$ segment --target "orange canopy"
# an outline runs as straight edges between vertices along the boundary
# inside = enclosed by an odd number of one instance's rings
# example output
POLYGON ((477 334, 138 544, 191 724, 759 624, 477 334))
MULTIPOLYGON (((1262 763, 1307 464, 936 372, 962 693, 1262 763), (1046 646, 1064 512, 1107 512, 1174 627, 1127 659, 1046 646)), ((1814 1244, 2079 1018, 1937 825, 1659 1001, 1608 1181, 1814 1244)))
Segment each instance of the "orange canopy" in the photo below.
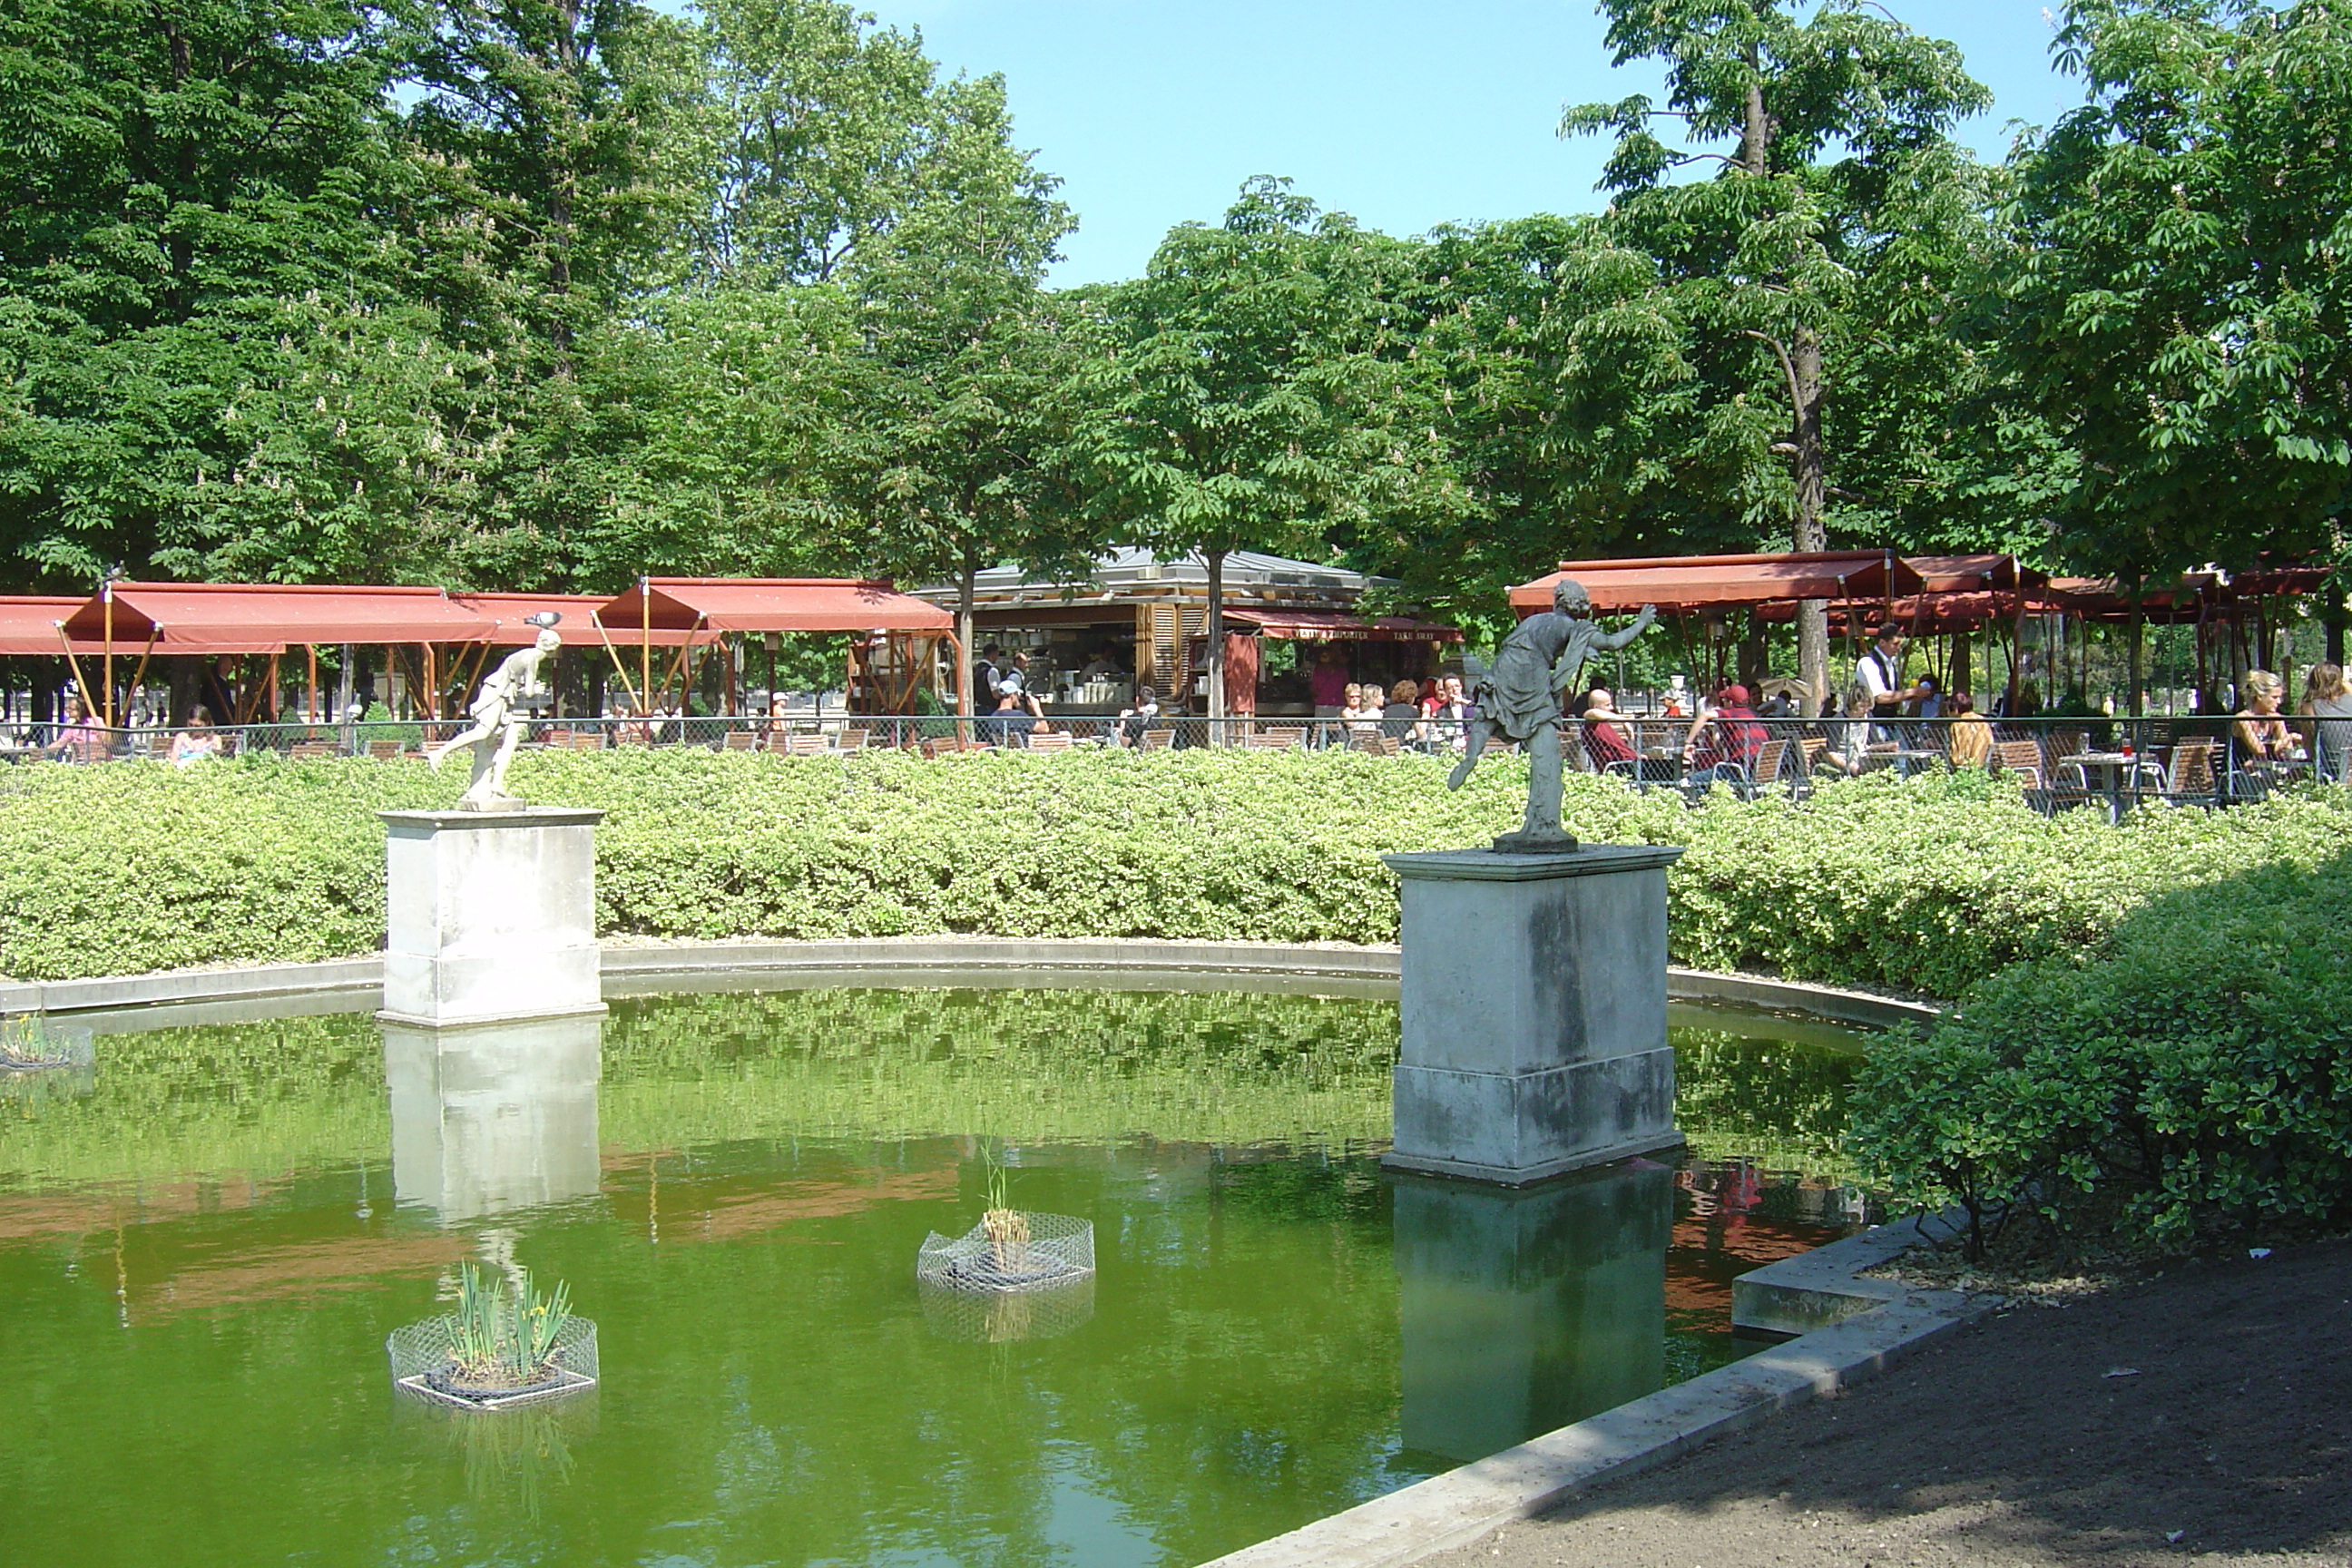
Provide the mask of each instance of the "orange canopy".
MULTIPOLYGON (((13 595, 0 597, 0 656, 61 657, 68 649, 57 626, 87 601, 81 596, 13 595)), ((72 645, 72 653, 103 655, 103 642, 77 642, 72 645)))
MULTIPOLYGON (((119 583, 111 585, 110 640, 117 651, 152 646, 155 652, 170 654, 277 653, 290 644, 472 643, 488 639, 492 625, 436 587, 373 587, 298 584, 228 584, 119 583)), ((77 639, 103 641, 109 635, 107 592, 83 602, 67 619, 68 631, 77 639)))
POLYGON ((1920 591, 1921 575, 1889 551, 1803 553, 1764 553, 1562 563, 1560 570, 1509 590, 1510 605, 1522 617, 1549 609, 1556 583, 1570 577, 1586 588, 1595 611, 1621 612, 1653 604, 1672 611, 1748 605, 1787 600, 1880 598, 1920 591))
POLYGON ((650 578, 604 604, 596 614, 600 622, 616 639, 625 628, 652 627, 683 633, 704 631, 772 632, 951 631, 955 619, 948 611, 896 590, 889 582, 839 579, 770 579, 650 578))

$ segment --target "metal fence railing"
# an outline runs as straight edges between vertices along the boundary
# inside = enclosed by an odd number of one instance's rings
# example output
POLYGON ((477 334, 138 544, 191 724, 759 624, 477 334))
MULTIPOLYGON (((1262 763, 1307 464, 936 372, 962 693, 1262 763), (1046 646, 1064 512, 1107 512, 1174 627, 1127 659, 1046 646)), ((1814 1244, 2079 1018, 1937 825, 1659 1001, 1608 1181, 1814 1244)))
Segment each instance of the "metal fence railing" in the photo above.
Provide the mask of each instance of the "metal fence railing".
MULTIPOLYGON (((2352 721, 2293 717, 2249 721, 2222 717, 1977 719, 1857 718, 1722 720, 1637 715, 1562 721, 1563 751, 1570 768, 1618 779, 1633 789, 1676 789, 1696 799, 1718 784, 1748 798, 1775 794, 1801 799, 1824 780, 1887 772, 1906 775, 1970 767, 2013 779, 2039 810, 2096 807, 2117 818, 2140 805, 2228 806, 2305 780, 2352 783, 2352 721)), ((1039 753, 1116 746, 1146 753, 1211 747, 1457 755, 1468 728, 1459 720, 1080 715, 1048 719, 803 713, 776 717, 664 716, 552 719, 533 726, 528 743, 545 749, 689 747, 782 755, 837 755, 872 748, 903 749, 932 758, 976 750, 1019 749, 1039 753)), ((204 746, 192 757, 182 732, 161 727, 109 730, 92 726, 26 725, 0 739, 0 758, 86 763, 132 760, 194 762, 205 755, 368 756, 390 763, 420 758, 425 747, 458 732, 459 721, 246 725, 197 732, 204 746)))

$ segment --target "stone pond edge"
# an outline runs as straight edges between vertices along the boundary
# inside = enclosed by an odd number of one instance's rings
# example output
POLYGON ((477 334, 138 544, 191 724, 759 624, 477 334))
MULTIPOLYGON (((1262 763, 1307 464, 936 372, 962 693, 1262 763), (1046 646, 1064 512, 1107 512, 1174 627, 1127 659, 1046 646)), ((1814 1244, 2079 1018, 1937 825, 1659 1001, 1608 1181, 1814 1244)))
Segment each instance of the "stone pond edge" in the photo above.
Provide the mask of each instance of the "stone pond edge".
MULTIPOLYGON (((698 943, 606 942, 600 965, 606 994, 627 994, 635 986, 766 973, 872 972, 878 974, 969 973, 1012 970, 1109 974, 1208 974, 1394 984, 1401 958, 1395 946, 1068 939, 925 937, 835 940, 748 940, 698 943)), ((253 965, 59 981, 0 983, 0 1015, 96 1013, 158 1006, 230 1003, 367 989, 383 984, 380 953, 320 963, 253 965)), ((1832 987, 1742 974, 1669 968, 1668 991, 1675 1001, 1720 1003, 1797 1013, 1874 1028, 1931 1022, 1939 1011, 1930 1005, 1832 987)))
POLYGON ((1742 1291, 1755 1306, 1754 1280, 1789 1291, 1818 1311, 1851 1314, 1729 1365, 1542 1436, 1518 1446, 1215 1559, 1201 1568, 1399 1568, 1484 1537, 1502 1526, 1545 1511, 1597 1486, 1637 1474, 1814 1399, 1827 1397, 1890 1368, 2003 1303, 2000 1297, 1913 1289, 1858 1275, 1936 1236, 1940 1221, 1914 1219, 1882 1226, 1742 1277, 1735 1287, 1735 1321, 1742 1291))

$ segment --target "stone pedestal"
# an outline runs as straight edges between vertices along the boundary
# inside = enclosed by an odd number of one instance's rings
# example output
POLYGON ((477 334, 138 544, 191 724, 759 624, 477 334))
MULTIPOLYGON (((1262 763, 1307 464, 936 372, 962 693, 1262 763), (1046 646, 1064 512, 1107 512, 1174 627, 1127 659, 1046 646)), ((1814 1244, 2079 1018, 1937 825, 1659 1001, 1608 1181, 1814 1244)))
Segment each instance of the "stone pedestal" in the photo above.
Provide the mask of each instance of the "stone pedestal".
POLYGON ((452 1029, 383 1024, 384 1068, 389 1093, 394 1194, 398 1201, 431 1208, 443 1221, 459 1221, 595 1194, 602 1182, 597 1132, 602 1019, 591 1014, 520 1023, 452 1029))
POLYGON ((382 812, 387 826, 387 924, 383 1018, 389 1022, 435 1027, 603 1012, 594 919, 594 827, 603 813, 587 809, 528 807, 509 811, 382 812))
POLYGON ((1637 1160, 1527 1190, 1404 1174, 1394 1182, 1394 1258, 1400 1283, 1402 1436, 1405 1447, 1460 1461, 1475 1460, 1657 1390, 1664 1382, 1664 1261, 1673 1222, 1673 1173, 1662 1164, 1637 1160))
POLYGON ((1675 847, 1589 847, 1559 854, 1508 854, 1485 850, 1383 857, 1402 880, 1402 1044, 1393 1082, 1392 1167, 1517 1184, 1682 1143, 1673 1123, 1675 1073, 1666 1030, 1666 868, 1683 851, 1675 847))

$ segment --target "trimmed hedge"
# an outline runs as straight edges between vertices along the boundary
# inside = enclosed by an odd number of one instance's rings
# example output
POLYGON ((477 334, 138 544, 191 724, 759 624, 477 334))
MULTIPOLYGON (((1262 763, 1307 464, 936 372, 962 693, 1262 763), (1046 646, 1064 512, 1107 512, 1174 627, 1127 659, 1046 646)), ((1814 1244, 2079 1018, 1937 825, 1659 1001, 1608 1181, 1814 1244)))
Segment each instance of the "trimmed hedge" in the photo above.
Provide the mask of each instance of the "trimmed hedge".
MULTIPOLYGON (((1524 795, 1524 765, 1491 759, 1458 795, 1444 789, 1444 761, 1339 752, 985 753, 927 762, 892 752, 836 759, 651 750, 525 754, 515 764, 515 785, 532 799, 600 806, 598 921, 605 934, 824 937, 938 932, 1372 942, 1395 940, 1398 904, 1380 853, 1479 844, 1516 823, 1524 795)), ((1669 879, 1674 954, 1680 963, 1951 994, 2009 963, 2076 952, 2152 898, 2264 866, 2315 867, 2352 828, 2352 792, 2312 791, 2225 813, 2148 812, 2119 830, 2084 811, 2045 821, 1999 781, 1967 773, 1910 782, 1882 775, 1828 786, 1801 806, 1717 797, 1695 812, 1668 791, 1636 795, 1612 781, 1570 776, 1566 818, 1587 841, 1684 843, 1689 851, 1669 879)), ((449 805, 463 789, 462 769, 437 775, 413 763, 247 759, 176 771, 162 764, 28 765, 0 773, 0 973, 54 979, 213 963, 307 960, 374 950, 383 936, 383 831, 372 810, 449 805)))
POLYGON ((1850 1151, 1895 1194, 1927 1206, 1958 1201, 1977 1218, 1979 1235, 2022 1212, 2042 1220, 2068 1247, 2087 1236, 2123 1235, 2169 1251, 2210 1240, 2341 1227, 2352 1222, 2352 855, 2318 865, 2267 864, 2155 900, 2127 916, 2088 953, 2024 962, 1980 984, 1928 1035, 1882 1043, 1856 1081, 1850 1151))

